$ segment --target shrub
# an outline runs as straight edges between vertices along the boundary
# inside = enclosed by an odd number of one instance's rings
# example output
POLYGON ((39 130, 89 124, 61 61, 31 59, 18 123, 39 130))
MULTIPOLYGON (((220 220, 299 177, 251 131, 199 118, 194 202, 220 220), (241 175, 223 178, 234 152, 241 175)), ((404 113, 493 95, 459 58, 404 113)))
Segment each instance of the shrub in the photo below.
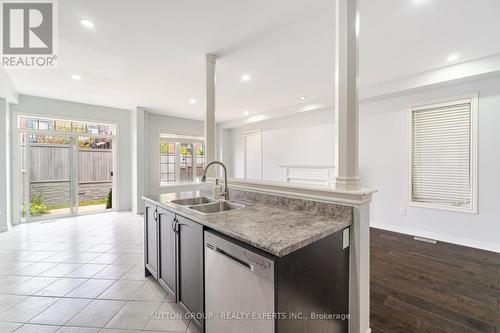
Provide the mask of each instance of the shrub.
MULTIPOLYGON (((44 215, 49 213, 49 209, 48 208, 43 202, 41 195, 34 195, 31 197, 30 208, 30 216, 39 216, 44 215)), ((25 216, 25 207, 23 203, 22 210, 22 215, 25 216)))
POLYGON ((109 193, 108 193, 106 205, 106 209, 111 209, 112 207, 112 189, 110 189, 109 193))

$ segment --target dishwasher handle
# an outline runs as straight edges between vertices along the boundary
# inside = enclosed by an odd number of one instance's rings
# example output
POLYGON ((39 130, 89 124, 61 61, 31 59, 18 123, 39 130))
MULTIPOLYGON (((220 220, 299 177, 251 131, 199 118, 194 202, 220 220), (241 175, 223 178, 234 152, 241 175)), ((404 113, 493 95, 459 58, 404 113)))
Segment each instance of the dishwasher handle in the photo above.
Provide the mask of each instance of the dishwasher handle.
POLYGON ((254 270, 254 266, 234 256, 233 256, 225 251, 209 243, 206 244, 207 249, 208 249, 218 254, 223 256, 232 261, 236 263, 253 272, 254 270))

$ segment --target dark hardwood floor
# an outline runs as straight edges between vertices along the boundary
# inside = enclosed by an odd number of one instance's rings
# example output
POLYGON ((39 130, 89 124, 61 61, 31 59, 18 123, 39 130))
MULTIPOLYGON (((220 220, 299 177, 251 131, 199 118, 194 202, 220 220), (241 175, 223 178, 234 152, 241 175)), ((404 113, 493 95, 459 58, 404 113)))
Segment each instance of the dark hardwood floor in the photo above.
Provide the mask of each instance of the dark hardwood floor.
POLYGON ((500 254, 444 243, 434 245, 416 241, 412 237, 380 230, 372 229, 371 234, 371 327, 373 333, 392 333, 396 332, 419 333, 500 333, 500 254))

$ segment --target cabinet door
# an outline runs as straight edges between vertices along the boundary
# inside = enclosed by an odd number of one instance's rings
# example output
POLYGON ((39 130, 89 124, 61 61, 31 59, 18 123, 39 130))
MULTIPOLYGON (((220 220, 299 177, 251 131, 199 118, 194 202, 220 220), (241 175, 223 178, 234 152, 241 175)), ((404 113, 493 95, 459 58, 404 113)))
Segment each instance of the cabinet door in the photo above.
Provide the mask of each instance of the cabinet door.
POLYGON ((203 313, 203 235, 203 227, 199 224, 181 216, 177 215, 178 225, 178 249, 179 253, 178 274, 179 281, 178 290, 178 301, 182 303, 191 313, 203 313))
POLYGON ((158 266, 158 258, 157 235, 157 207, 151 204, 147 203, 145 205, 145 211, 144 218, 145 222, 144 229, 145 238, 144 242, 145 250, 145 267, 156 279, 158 276, 157 270, 158 266))
POLYGON ((176 238, 175 225, 175 214, 164 209, 158 208, 158 218, 159 240, 158 249, 159 247, 159 259, 158 280, 163 287, 169 289, 176 296, 176 238))

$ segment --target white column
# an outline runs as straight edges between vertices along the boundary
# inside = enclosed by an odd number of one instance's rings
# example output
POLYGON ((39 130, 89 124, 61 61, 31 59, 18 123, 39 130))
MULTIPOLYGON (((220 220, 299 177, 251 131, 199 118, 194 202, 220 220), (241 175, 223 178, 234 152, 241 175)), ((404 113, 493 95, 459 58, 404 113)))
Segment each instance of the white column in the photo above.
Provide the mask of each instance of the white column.
MULTIPOLYGON (((359 176, 359 108, 358 75, 359 60, 358 47, 359 20, 358 11, 358 0, 336 0, 336 18, 335 81, 335 174, 333 185, 336 190, 361 190, 361 184, 359 176)), ((354 218, 351 230, 350 267, 350 299, 349 310, 350 314, 349 327, 349 333, 370 333, 370 234, 369 201, 354 206, 354 218)))
POLYGON ((334 188, 340 190, 356 190, 360 188, 360 179, 358 173, 358 102, 358 26, 357 22, 358 12, 358 0, 336 0, 336 22, 335 77, 335 133, 336 137, 335 144, 335 175, 334 188))
POLYGON ((216 140, 215 105, 215 94, 216 72, 216 56, 212 54, 208 54, 205 56, 206 64, 206 79, 205 102, 205 124, 204 122, 205 129, 204 133, 205 137, 206 162, 208 163, 215 160, 216 149, 216 140))
POLYGON ((145 182, 145 174, 144 169, 145 155, 144 151, 147 146, 145 142, 145 110, 141 107, 137 107, 131 111, 131 130, 132 152, 132 211, 137 214, 140 214, 144 212, 144 204, 141 198, 144 194, 145 182))
POLYGON ((349 313, 350 313, 349 326, 349 333, 370 333, 370 248, 369 201, 368 201, 353 207, 353 223, 351 227, 350 268, 349 313))

